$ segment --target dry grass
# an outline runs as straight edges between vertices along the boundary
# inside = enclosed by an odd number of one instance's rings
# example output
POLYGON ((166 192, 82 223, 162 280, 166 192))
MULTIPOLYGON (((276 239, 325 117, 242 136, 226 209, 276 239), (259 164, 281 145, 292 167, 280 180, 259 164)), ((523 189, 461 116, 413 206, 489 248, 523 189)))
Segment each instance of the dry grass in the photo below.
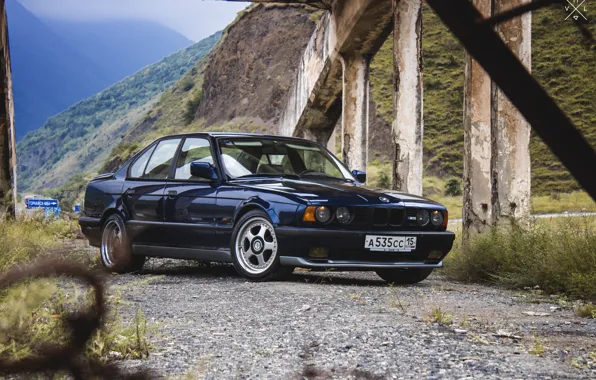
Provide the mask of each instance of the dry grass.
POLYGON ((591 303, 587 303, 576 307, 575 312, 577 316, 584 318, 589 318, 596 319, 596 305, 591 303))
POLYGON ((445 261, 446 266, 443 272, 451 279, 475 282, 495 283, 515 288, 539 286, 545 292, 566 294, 573 297, 588 299, 596 299, 596 217, 584 218, 560 218, 549 220, 536 220, 528 231, 518 228, 493 230, 472 239, 467 249, 461 247, 461 236, 457 237, 453 250, 447 257, 445 261))
MULTIPOLYGON (((88 307, 93 299, 91 293, 79 284, 64 278, 46 278, 42 279, 26 281, 6 289, 0 289, 0 360, 12 360, 36 354, 44 342, 59 343, 67 343, 68 336, 64 316, 75 311, 88 307)), ((0 274, 15 266, 26 265, 40 257, 52 255, 58 259, 63 258, 77 261, 93 267, 94 263, 85 252, 79 252, 64 248, 64 243, 77 235, 79 231, 76 221, 59 220, 48 222, 39 219, 30 218, 14 221, 5 221, 0 223, 0 274)), ((104 328, 96 333, 87 345, 85 356, 102 360, 147 357, 151 347, 148 342, 147 322, 143 314, 139 309, 133 321, 124 322, 118 311, 119 300, 117 296, 108 296, 107 301, 108 313, 104 321, 104 328)))

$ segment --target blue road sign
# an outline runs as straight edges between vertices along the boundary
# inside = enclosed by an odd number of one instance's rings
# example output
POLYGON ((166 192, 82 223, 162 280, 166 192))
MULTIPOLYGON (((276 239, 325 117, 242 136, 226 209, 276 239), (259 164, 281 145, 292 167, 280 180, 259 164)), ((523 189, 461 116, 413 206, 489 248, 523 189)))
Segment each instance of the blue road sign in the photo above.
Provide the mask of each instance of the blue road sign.
POLYGON ((81 212, 81 205, 77 204, 75 204, 74 207, 74 212, 81 212))
POLYGON ((58 200, 52 199, 27 199, 26 202, 26 207, 30 209, 31 208, 57 208, 58 206, 58 200))

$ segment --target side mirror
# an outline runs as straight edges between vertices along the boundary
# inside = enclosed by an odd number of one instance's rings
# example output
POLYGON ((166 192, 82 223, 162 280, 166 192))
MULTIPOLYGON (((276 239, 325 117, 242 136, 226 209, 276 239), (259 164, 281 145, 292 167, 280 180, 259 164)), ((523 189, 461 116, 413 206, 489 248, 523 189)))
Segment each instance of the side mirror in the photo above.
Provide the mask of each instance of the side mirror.
POLYGON ((359 182, 364 183, 366 182, 366 172, 358 170, 353 170, 352 173, 353 175, 359 182))
POLYGON ((191 162, 190 171, 192 176, 211 180, 215 180, 218 178, 216 173, 215 168, 211 163, 205 162, 193 161, 195 162, 191 162))

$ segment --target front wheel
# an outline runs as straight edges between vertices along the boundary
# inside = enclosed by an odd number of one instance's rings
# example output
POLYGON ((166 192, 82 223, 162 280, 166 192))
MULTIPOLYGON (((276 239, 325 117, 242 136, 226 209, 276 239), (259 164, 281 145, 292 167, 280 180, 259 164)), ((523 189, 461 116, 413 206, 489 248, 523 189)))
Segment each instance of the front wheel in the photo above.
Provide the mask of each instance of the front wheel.
POLYGON ((375 272, 381 277, 381 278, 389 283, 400 284, 412 284, 420 282, 427 278, 432 272, 434 268, 411 268, 407 269, 380 269, 375 272))
POLYGON ((233 236, 231 250, 233 262, 235 268, 239 274, 253 281, 266 281, 280 278, 289 275, 295 268, 282 266, 280 264, 278 243, 274 228, 269 219, 267 214, 259 210, 254 210, 247 213, 241 217, 236 225, 233 236))
POLYGON ((127 231, 126 226, 122 218, 117 215, 111 215, 106 220, 102 229, 102 236, 100 248, 100 259, 103 266, 110 271, 119 273, 123 273, 141 270, 145 262, 145 256, 132 255, 132 246, 127 231))

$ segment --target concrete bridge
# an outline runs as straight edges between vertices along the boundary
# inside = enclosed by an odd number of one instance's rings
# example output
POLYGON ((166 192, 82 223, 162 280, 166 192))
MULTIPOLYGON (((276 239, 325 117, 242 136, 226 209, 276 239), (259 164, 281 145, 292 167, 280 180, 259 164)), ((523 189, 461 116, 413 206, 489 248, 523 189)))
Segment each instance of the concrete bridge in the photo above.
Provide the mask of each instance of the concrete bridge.
MULTIPOLYGON (((395 151, 395 161, 393 171, 393 189, 422 195, 423 163, 423 73, 421 44, 422 30, 421 0, 252 0, 264 3, 270 2, 305 3, 328 10, 319 22, 302 57, 297 75, 279 125, 280 133, 311 139, 326 144, 341 119, 340 134, 343 160, 350 168, 366 170, 368 158, 369 88, 369 63, 393 29, 394 63, 394 119, 391 131, 386 131, 392 140, 395 151)), ((530 163, 529 148, 530 126, 491 80, 478 63, 468 56, 465 61, 464 118, 464 203, 463 218, 466 234, 470 231, 481 231, 490 225, 510 221, 527 223, 530 216, 530 163)), ((529 70, 531 63, 531 13, 525 14, 497 26, 497 31, 509 47, 529 70)), ((473 5, 486 17, 528 3, 530 0, 472 0, 473 5)))

